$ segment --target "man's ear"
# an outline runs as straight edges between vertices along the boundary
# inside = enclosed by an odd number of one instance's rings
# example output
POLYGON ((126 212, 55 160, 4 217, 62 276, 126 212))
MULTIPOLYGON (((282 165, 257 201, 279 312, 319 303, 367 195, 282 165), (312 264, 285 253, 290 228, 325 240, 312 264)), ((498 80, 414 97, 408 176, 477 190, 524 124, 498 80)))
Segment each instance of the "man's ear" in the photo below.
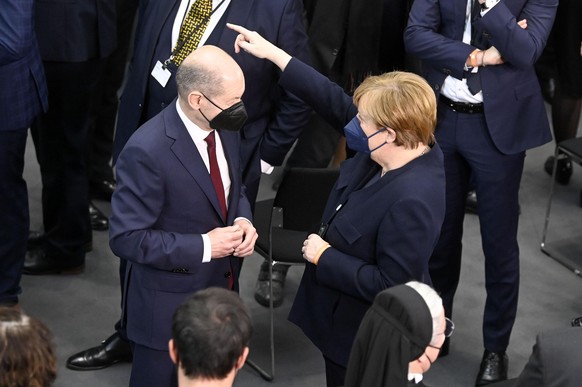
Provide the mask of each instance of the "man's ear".
POLYGON ((235 370, 237 371, 243 367, 245 363, 249 353, 249 347, 244 347, 243 351, 239 358, 238 358, 236 363, 235 366, 235 370))
POLYGON ((174 340, 172 339, 170 339, 168 343, 169 354, 171 359, 173 363, 177 365, 178 363, 178 356, 177 351, 174 340))
POLYGON ((188 102, 189 106, 193 109, 198 110, 200 109, 200 105, 202 98, 202 94, 197 91, 193 91, 188 94, 188 102))

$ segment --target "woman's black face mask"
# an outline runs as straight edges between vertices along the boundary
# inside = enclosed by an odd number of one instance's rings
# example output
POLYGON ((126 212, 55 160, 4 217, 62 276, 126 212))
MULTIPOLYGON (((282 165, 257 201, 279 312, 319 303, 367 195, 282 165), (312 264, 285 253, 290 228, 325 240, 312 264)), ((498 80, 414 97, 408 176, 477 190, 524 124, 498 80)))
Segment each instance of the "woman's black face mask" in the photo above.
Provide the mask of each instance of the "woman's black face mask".
POLYGON ((201 93, 211 104, 222 111, 211 120, 208 120, 201 110, 200 111, 204 118, 209 122, 209 126, 213 129, 218 129, 230 131, 239 131, 243 126, 247 119, 247 113, 242 100, 225 109, 221 108, 205 95, 201 93))

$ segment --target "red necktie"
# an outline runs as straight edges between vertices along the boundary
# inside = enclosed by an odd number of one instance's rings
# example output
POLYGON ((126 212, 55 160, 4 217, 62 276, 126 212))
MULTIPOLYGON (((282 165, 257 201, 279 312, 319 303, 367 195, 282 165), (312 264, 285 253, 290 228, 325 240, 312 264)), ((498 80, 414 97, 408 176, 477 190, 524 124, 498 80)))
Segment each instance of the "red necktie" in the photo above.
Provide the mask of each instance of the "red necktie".
MULTIPOLYGON (((210 174, 212 182, 218 198, 224 220, 226 221, 227 215, 227 210, 224 189, 216 155, 215 132, 214 130, 204 139, 208 146, 208 150, 210 169, 210 174)), ((230 273, 224 274, 228 276, 228 288, 232 290, 234 287, 234 272, 230 264, 230 273)))
POLYGON ((227 209, 224 188, 221 177, 216 154, 215 131, 213 131, 204 139, 208 146, 208 152, 210 168, 210 175, 214 188, 216 192, 224 220, 226 221, 227 215, 227 209))

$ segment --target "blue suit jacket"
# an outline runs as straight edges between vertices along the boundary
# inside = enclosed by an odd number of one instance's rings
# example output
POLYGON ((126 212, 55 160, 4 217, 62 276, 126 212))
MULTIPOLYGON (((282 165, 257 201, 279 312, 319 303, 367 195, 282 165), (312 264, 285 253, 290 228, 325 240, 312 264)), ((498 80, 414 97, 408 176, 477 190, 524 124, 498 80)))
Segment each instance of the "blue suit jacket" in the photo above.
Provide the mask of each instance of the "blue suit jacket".
MULTIPOLYGON (((307 38, 302 19, 302 6, 298 0, 232 0, 227 10, 205 44, 216 45, 232 55, 244 72, 246 83, 245 93, 242 98, 248 113, 248 119, 242 131, 242 166, 244 173, 253 176, 244 176, 246 182, 254 192, 257 188, 260 176, 260 158, 272 165, 280 165, 283 159, 309 118, 309 109, 302 101, 277 87, 279 70, 269 61, 256 58, 246 53, 234 54, 236 33, 225 26, 226 22, 237 24, 258 32, 268 40, 291 54, 307 60, 309 55, 307 38)), ((179 0, 150 1, 141 6, 141 21, 136 36, 134 54, 129 71, 127 83, 121 99, 113 152, 114 161, 131 135, 143 121, 148 83, 152 69, 157 60, 164 61, 170 53, 171 47, 167 46, 167 56, 162 58, 154 57, 156 46, 170 39, 160 34, 166 23, 172 23, 171 10, 179 0)), ((177 94, 173 76, 165 87, 173 99, 177 94)), ((161 107, 148 106, 147 113, 152 116, 151 111, 161 107)), ((249 192, 249 197, 254 200, 254 194, 249 192)))
POLYGON ((252 219, 250 206, 243 189, 238 161, 240 141, 238 132, 219 132, 229 167, 231 186, 228 203, 228 219, 222 219, 220 207, 207 169, 196 147, 177 113, 175 103, 142 126, 129 141, 120 156, 117 165, 117 188, 112 199, 112 216, 110 222, 110 247, 116 255, 128 261, 125 280, 122 321, 126 321, 128 337, 139 344, 162 350, 167 350, 173 312, 188 295, 198 290, 212 286, 228 287, 228 275, 234 275, 236 290, 242 259, 233 257, 214 259, 207 263, 202 263, 203 243, 201 235, 217 227, 232 225, 235 218, 240 216, 252 219))
MULTIPOLYGON (((342 163, 338 180, 329 197, 322 221, 330 224, 324 239, 333 246, 323 253, 317 265, 307 264, 289 319, 300 327, 321 351, 333 361, 346 367, 352 344, 363 316, 377 294, 388 287, 414 280, 431 284, 428 268, 428 262, 439 236, 445 212, 445 183, 443 155, 437 143, 430 152, 387 174, 372 185, 362 188, 357 187, 373 173, 379 174, 381 168, 366 154, 360 153, 342 163), (338 204, 344 205, 334 217, 338 204)), ((358 113, 350 97, 339 87, 312 69, 293 58, 281 76, 281 85, 302 98, 339 130, 358 113)))
POLYGON ((0 130, 13 130, 22 129, 27 130, 33 119, 42 111, 46 111, 48 106, 46 83, 34 28, 34 0, 8 0, 3 2, 0 11, 0 117, 0 130))
MULTIPOLYGON (((503 65, 480 67, 485 117, 492 140, 499 151, 505 154, 514 154, 544 144, 552 139, 539 84, 533 67, 544 48, 555 17, 558 0, 502 0, 473 26, 498 49, 505 61, 503 65), (517 20, 527 19, 527 29, 519 28, 517 20)), ((407 51, 423 61, 425 77, 438 97, 445 78, 449 75, 462 80, 465 62, 470 53, 476 48, 462 42, 467 1, 461 0, 415 0, 410 13, 408 26, 404 35, 407 51)))

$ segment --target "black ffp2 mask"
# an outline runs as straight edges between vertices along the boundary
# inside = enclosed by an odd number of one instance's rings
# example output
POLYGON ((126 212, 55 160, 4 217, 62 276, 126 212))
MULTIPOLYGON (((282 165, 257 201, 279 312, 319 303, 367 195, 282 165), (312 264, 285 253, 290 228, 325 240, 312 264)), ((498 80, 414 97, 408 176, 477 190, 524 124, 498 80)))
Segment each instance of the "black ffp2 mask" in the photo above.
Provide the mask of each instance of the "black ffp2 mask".
POLYGON ((213 129, 218 129, 230 131, 238 131, 242 128, 248 117, 246 110, 242 101, 240 101, 225 109, 223 109, 218 106, 212 100, 202 93, 203 96, 213 105, 222 111, 211 120, 208 120, 201 110, 200 111, 204 118, 209 122, 209 126, 213 129))

